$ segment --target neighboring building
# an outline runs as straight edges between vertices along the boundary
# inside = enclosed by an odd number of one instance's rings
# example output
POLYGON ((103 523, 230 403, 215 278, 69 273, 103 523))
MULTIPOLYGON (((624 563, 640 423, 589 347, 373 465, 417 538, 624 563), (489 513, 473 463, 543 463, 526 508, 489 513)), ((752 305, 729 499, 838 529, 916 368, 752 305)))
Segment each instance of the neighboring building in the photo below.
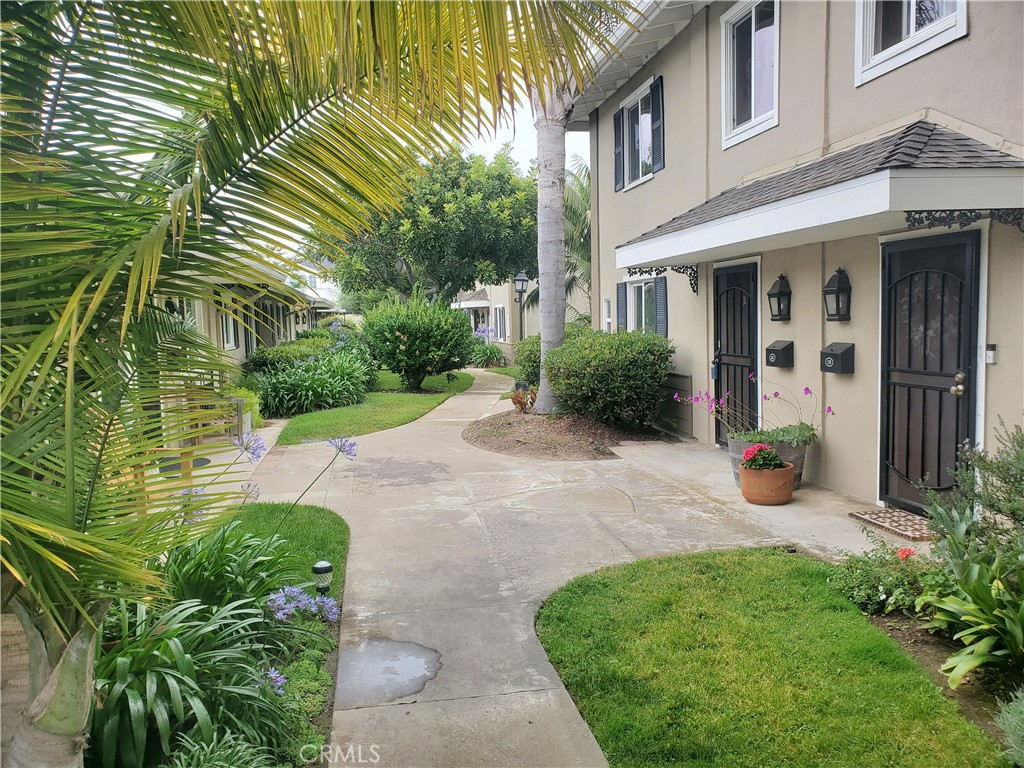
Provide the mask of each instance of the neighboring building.
MULTIPOLYGON (((1024 419, 1024 223, 1024 3, 973 0, 845 0, 841 2, 671 2, 647 3, 633 30, 623 26, 615 35, 622 56, 601 65, 596 83, 577 97, 569 128, 591 132, 593 279, 592 312, 596 328, 660 332, 675 343, 674 372, 682 393, 704 390, 731 397, 766 419, 764 396, 775 388, 748 377, 766 377, 799 393, 810 386, 837 414, 825 420, 818 445, 809 454, 805 477, 862 500, 919 509, 918 482, 947 487, 958 443, 990 444, 1000 416, 1012 425, 1024 419), (848 319, 827 321, 822 288, 841 267, 852 286, 848 319), (772 320, 766 294, 780 274, 792 289, 790 320, 772 320), (823 372, 823 347, 836 343, 853 345, 851 373, 823 372), (775 341, 792 341, 793 363, 772 368, 764 350, 775 341)), ((683 412, 679 429, 708 444, 725 439, 706 412, 683 412)), ((832 372, 846 360, 830 355, 832 372)))
MULTIPOLYGON (((520 318, 520 302, 514 288, 514 283, 510 281, 501 285, 491 286, 478 285, 475 290, 460 293, 451 306, 466 312, 470 319, 474 331, 483 328, 490 329, 490 339, 503 349, 509 363, 513 358, 513 345, 525 336, 539 332, 539 311, 537 307, 525 308, 522 314, 522 326, 520 318)), ((536 281, 532 281, 528 284, 526 296, 536 285, 536 281)))

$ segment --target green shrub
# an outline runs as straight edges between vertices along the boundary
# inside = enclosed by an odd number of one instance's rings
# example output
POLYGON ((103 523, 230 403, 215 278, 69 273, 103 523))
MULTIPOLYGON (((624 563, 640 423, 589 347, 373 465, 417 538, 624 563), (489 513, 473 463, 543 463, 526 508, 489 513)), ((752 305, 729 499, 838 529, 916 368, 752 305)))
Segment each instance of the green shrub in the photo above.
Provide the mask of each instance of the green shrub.
POLYGON ((996 726, 1002 730, 1004 735, 1003 740, 1006 755, 1015 765, 1024 766, 1024 688, 1016 691, 1014 695, 1007 701, 1001 703, 999 711, 994 721, 996 726))
POLYGON ((252 428, 257 429, 264 425, 264 419, 261 413, 260 406, 260 398, 258 393, 239 386, 226 386, 223 391, 224 396, 230 398, 239 398, 243 400, 243 411, 249 414, 252 422, 252 428))
POLYGON ((1016 539, 1007 544, 986 531, 985 522, 970 509, 961 511, 932 505, 930 512, 935 527, 943 533, 932 549, 944 561, 953 586, 929 590, 918 600, 918 607, 928 606, 935 611, 930 627, 951 631, 966 646, 943 663, 942 671, 948 675, 950 688, 955 688, 970 671, 983 666, 998 668, 1017 678, 1024 676, 1024 540, 1018 531, 1016 539))
POLYGON ((312 327, 314 328, 305 329, 296 333, 296 340, 299 340, 315 338, 323 338, 333 340, 334 336, 329 328, 312 327))
POLYGON ((472 336, 469 320, 463 312, 453 309, 441 302, 428 304, 422 292, 418 288, 407 303, 402 304, 395 300, 382 303, 366 314, 362 327, 363 335, 375 360, 400 376, 407 389, 419 389, 427 376, 461 369, 469 363, 472 350, 472 336))
POLYGON ((364 362, 354 355, 333 353, 250 374, 242 379, 242 384, 260 395, 265 415, 271 418, 289 417, 303 413, 349 405, 360 401, 366 394, 373 376, 364 362))
POLYGON ((277 536, 268 539, 242 533, 237 522, 232 522, 212 534, 175 549, 168 554, 163 570, 170 592, 177 601, 198 600, 209 606, 219 606, 231 601, 246 598, 264 598, 282 586, 301 582, 308 575, 301 572, 298 563, 290 554, 285 540, 277 536))
POLYGON ((474 366, 482 368, 504 365, 504 354, 501 348, 497 345, 493 343, 482 342, 480 343, 475 343, 471 355, 471 361, 474 366))
POLYGON ((181 735, 167 768, 238 768, 242 765, 246 768, 275 768, 277 763, 266 749, 251 744, 229 731, 217 729, 210 740, 204 740, 201 734, 181 735))
POLYGON ((591 331, 566 340, 562 346, 549 352, 545 360, 547 376, 551 387, 565 408, 572 412, 604 422, 617 422, 631 424, 645 424, 654 416, 662 398, 661 387, 671 367, 671 358, 674 348, 666 339, 656 335, 637 332, 609 334, 591 331))
POLYGON ((936 578, 937 567, 934 563, 922 557, 911 547, 895 548, 874 532, 865 531, 873 547, 863 554, 848 556, 829 580, 844 594, 864 612, 875 615, 887 614, 895 610, 912 613, 917 598, 921 595, 930 579, 936 578))
POLYGON ((267 371, 325 354, 335 344, 331 337, 315 337, 299 339, 270 347, 260 347, 250 353, 247 360, 242 367, 246 373, 267 371))
POLYGON ((157 607, 120 601, 111 611, 104 628, 106 637, 114 636, 113 646, 98 653, 95 671, 98 703, 92 721, 92 742, 105 768, 143 765, 156 740, 164 755, 170 754, 173 735, 196 723, 204 739, 213 740, 214 725, 220 722, 252 744, 272 747, 286 739, 290 717, 287 707, 269 687, 264 671, 284 653, 307 642, 309 630, 287 623, 272 621, 258 602, 247 598, 214 608, 197 601, 182 601, 162 611, 157 607))
MULTIPOLYGON (((541 344, 539 335, 532 335, 524 338, 514 345, 515 365, 519 368, 521 379, 530 387, 539 387, 540 371, 541 344)), ((592 332, 589 328, 576 324, 569 323, 565 328, 565 340, 567 341, 592 332)))
POLYGON ((330 330, 334 333, 343 332, 349 334, 360 332, 358 324, 348 316, 337 314, 332 314, 324 317, 317 321, 317 328, 330 330))

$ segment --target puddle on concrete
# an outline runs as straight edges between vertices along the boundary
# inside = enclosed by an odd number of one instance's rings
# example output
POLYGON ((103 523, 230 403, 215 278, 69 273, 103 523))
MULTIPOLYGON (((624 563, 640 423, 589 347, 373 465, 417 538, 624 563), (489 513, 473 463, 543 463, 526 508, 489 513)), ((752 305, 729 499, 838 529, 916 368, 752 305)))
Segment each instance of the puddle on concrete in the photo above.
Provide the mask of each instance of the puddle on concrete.
POLYGON ((339 653, 337 686, 335 704, 335 710, 377 705, 412 696, 422 690, 428 681, 435 678, 442 665, 439 651, 411 642, 396 641, 385 638, 370 638, 355 646, 341 649, 339 653))

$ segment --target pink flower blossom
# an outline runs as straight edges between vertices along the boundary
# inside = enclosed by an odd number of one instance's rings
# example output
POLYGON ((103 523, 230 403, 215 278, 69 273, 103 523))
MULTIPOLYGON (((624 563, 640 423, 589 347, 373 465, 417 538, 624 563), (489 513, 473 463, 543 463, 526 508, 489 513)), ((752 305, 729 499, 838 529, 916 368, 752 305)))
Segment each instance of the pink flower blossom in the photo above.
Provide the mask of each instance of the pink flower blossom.
POLYGON ((900 547, 896 553, 898 558, 902 562, 915 555, 917 551, 911 547, 900 547))
POLYGON ((773 394, 773 398, 775 399, 779 399, 780 395, 780 393, 779 391, 775 391, 773 394))
POLYGON ((803 391, 805 396, 808 396, 812 394, 812 391, 810 387, 805 387, 803 391))
POLYGON ((835 411, 834 410, 831 406, 827 406, 826 409, 826 415, 835 415, 835 411))

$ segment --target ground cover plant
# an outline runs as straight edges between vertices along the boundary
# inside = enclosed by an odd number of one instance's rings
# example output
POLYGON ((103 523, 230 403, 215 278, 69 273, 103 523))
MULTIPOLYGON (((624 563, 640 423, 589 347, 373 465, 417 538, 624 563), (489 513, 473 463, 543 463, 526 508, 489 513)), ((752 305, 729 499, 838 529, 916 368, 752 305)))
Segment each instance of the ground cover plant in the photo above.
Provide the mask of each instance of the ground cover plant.
POLYGON ((938 765, 1001 766, 998 747, 958 713, 955 703, 946 700, 921 668, 826 580, 833 566, 777 550, 741 550, 647 560, 600 571, 576 579, 552 595, 538 614, 537 630, 544 647, 613 767, 664 765, 704 768, 742 766, 835 766, 925 768, 938 765))
POLYGON ((335 435, 344 434, 357 436, 392 428, 414 421, 452 396, 469 388, 473 382, 472 375, 462 372, 455 373, 450 380, 447 375, 427 377, 422 383, 420 392, 401 391, 402 383, 398 376, 388 371, 381 371, 373 391, 369 392, 360 402, 349 406, 300 415, 291 419, 278 437, 278 445, 288 445, 325 440, 335 435))

